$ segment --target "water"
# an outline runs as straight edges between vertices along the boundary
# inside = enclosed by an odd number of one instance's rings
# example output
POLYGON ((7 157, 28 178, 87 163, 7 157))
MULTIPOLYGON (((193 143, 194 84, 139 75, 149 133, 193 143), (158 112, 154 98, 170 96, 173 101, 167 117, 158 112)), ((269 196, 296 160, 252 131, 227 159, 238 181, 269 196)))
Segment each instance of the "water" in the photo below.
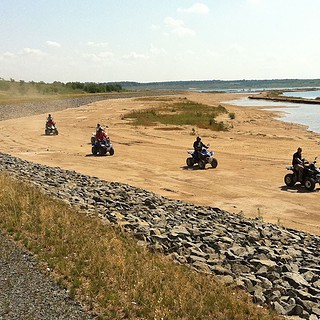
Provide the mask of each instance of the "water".
POLYGON ((284 91, 283 96, 290 97, 298 97, 306 99, 315 99, 320 97, 320 90, 317 90, 313 91, 305 91, 289 92, 285 92, 284 91))
MULTIPOLYGON (((233 105, 244 106, 273 107, 264 110, 271 111, 277 111, 281 112, 280 120, 287 122, 301 124, 307 126, 309 130, 320 134, 320 105, 314 104, 292 103, 269 101, 271 100, 258 100, 245 98, 243 99, 225 102, 233 105)), ((320 91, 312 91, 315 93, 320 91)), ((301 94, 302 92, 298 92, 301 94)))

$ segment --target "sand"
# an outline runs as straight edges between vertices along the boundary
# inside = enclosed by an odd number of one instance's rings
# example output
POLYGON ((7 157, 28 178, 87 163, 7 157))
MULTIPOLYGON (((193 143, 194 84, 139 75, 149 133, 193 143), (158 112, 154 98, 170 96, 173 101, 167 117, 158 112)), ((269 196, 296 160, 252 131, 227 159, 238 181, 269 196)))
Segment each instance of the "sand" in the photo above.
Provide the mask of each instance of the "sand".
POLYGON ((247 94, 207 93, 185 93, 175 98, 185 98, 210 105, 222 105, 235 114, 235 119, 231 120, 226 116, 221 117, 233 127, 228 132, 216 132, 205 129, 195 129, 205 143, 209 143, 219 163, 215 170, 207 165, 206 170, 188 169, 185 163, 188 149, 192 149, 192 144, 195 139, 190 126, 183 126, 180 131, 169 126, 159 125, 155 127, 135 127, 127 120, 122 120, 122 115, 134 109, 141 109, 156 106, 161 102, 133 98, 101 101, 77 108, 55 112, 53 115, 58 124, 59 136, 44 136, 44 127, 46 114, 36 115, 18 119, 0 121, 1 143, 1 152, 8 153, 26 160, 76 171, 108 180, 122 182, 149 190, 172 199, 179 199, 201 205, 207 205, 221 208, 230 212, 241 213, 248 217, 259 217, 266 222, 277 223, 283 226, 313 233, 320 234, 319 185, 310 193, 300 186, 288 188, 284 185, 283 178, 287 171, 285 167, 291 163, 291 159, 298 146, 303 147, 303 156, 310 160, 319 154, 320 135, 307 131, 304 126, 282 122, 276 119, 279 114, 256 107, 241 107, 229 105, 224 102, 245 97, 247 94), (97 123, 108 125, 108 132, 115 147, 115 156, 95 157, 91 155, 90 137, 97 123))

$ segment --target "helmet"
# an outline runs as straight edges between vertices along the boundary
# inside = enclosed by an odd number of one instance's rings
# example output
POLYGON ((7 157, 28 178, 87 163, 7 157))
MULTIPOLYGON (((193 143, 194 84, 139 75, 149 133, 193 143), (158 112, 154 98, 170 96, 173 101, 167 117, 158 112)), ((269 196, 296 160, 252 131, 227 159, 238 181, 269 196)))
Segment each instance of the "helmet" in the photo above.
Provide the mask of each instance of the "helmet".
POLYGON ((197 136, 196 140, 199 141, 201 141, 201 137, 199 136, 197 136))

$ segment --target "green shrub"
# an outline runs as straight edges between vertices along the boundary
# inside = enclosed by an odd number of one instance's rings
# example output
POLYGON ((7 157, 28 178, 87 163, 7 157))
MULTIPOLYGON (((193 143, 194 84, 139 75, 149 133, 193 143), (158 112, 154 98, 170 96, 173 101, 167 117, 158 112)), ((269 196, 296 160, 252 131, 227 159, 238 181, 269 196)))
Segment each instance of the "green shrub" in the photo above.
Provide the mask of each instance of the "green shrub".
POLYGON ((229 117, 231 120, 235 119, 235 113, 233 112, 229 112, 229 117))

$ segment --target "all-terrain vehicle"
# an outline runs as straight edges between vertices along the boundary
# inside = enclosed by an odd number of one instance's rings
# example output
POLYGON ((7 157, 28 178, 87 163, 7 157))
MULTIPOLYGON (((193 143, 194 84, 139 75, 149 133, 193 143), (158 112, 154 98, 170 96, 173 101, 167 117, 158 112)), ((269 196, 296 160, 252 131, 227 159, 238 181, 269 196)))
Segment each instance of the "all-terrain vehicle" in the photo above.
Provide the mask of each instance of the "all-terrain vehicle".
POLYGON ((191 150, 187 151, 189 155, 192 155, 186 159, 186 163, 189 168, 192 168, 197 162, 200 169, 205 169, 205 167, 207 163, 211 164, 212 168, 216 168, 218 164, 218 163, 217 159, 213 157, 214 153, 214 151, 209 151, 203 147, 202 151, 197 154, 194 150, 191 150))
POLYGON ((106 155, 107 153, 111 156, 114 155, 114 149, 109 137, 105 140, 101 141, 95 140, 92 144, 92 154, 95 155, 106 155))
POLYGON ((312 163, 310 163, 306 161, 304 161, 304 168, 303 175, 301 180, 299 180, 299 176, 297 171, 295 170, 293 166, 287 166, 286 169, 292 171, 292 173, 286 174, 284 178, 284 181, 287 186, 292 187, 298 182, 305 186, 306 190, 311 191, 313 191, 316 183, 320 183, 320 169, 316 166, 316 162, 317 156, 312 163))
POLYGON ((45 129, 45 135, 58 135, 58 130, 55 124, 55 123, 48 124, 50 123, 46 122, 45 129))

